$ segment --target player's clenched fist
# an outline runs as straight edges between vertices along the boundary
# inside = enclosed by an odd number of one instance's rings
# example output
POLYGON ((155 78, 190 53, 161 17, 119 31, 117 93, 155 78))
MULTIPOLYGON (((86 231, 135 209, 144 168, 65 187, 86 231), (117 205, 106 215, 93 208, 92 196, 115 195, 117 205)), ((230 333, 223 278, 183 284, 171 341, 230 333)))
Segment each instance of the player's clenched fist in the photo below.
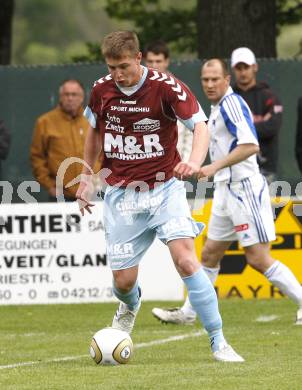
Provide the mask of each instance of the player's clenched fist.
POLYGON ((188 161, 189 162, 180 162, 175 166, 174 171, 174 176, 179 179, 182 180, 183 178, 187 178, 190 177, 195 174, 198 173, 199 169, 199 165, 197 163, 188 161))
POLYGON ((219 169, 219 168, 215 162, 212 163, 204 166, 199 169, 199 171, 197 175, 198 179, 200 179, 206 177, 213 177, 219 169))

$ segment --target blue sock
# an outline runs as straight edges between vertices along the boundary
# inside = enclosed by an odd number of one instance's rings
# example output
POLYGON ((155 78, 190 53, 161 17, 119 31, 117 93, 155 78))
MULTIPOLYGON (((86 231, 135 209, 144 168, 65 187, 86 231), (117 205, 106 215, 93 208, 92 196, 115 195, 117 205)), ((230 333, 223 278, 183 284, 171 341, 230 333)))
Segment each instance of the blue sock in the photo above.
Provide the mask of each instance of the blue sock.
POLYGON ((190 276, 182 278, 188 290, 189 299, 191 304, 198 315, 210 338, 211 347, 213 352, 217 350, 220 343, 225 341, 222 330, 222 320, 219 311, 217 297, 214 288, 205 272, 200 268, 197 272, 190 276))
POLYGON ((138 287, 138 282, 137 280, 135 284, 133 287, 129 292, 125 293, 115 287, 114 282, 113 285, 113 292, 116 297, 121 301, 125 303, 131 311, 135 310, 138 306, 141 294, 141 291, 139 285, 138 287))

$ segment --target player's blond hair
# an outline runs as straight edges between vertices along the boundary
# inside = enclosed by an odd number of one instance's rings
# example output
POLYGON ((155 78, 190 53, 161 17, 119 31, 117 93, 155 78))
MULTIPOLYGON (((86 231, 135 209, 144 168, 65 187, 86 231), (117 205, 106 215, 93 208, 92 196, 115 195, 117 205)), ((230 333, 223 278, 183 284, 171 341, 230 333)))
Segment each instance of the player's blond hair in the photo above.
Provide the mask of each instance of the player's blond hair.
POLYGON ((133 58, 138 54, 140 50, 139 45, 139 41, 137 36, 134 32, 130 31, 116 31, 107 35, 103 40, 101 47, 103 56, 106 58, 119 59, 124 56, 127 51, 133 58))

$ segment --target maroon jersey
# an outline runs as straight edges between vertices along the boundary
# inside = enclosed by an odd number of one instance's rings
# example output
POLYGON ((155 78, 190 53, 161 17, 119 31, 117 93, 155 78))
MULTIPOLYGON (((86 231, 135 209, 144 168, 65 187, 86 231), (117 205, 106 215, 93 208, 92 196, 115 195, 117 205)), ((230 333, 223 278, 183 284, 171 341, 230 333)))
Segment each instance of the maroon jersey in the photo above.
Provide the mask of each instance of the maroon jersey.
POLYGON ((137 90, 129 96, 122 92, 109 75, 98 80, 93 86, 88 107, 85 112, 92 126, 100 132, 103 143, 104 157, 103 168, 109 168, 113 173, 106 179, 109 185, 115 185, 122 182, 122 186, 126 186, 130 183, 140 181, 146 182, 152 189, 154 182, 163 180, 155 177, 158 172, 164 172, 164 181, 169 180, 173 175, 173 169, 180 160, 179 154, 176 147, 177 143, 177 117, 190 122, 192 129, 195 123, 206 119, 204 114, 195 97, 187 86, 170 74, 162 73, 144 68, 144 73, 137 90))

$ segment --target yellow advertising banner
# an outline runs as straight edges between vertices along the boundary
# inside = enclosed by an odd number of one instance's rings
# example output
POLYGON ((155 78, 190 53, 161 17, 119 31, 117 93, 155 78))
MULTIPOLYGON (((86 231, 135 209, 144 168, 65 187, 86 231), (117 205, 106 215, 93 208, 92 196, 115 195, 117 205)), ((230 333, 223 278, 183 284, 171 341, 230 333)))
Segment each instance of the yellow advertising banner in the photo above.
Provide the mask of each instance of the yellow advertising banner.
MULTIPOLYGON (((242 247, 235 241, 226 253, 221 263, 220 273, 215 285, 218 297, 223 298, 237 297, 246 299, 257 298, 280 298, 282 295, 279 290, 270 283, 263 275, 247 265, 242 247)), ((302 202, 288 199, 279 199, 272 200, 272 206, 275 214, 276 240, 271 243, 271 256, 287 265, 294 273, 301 284, 302 282, 302 202)), ((208 224, 212 204, 212 200, 208 200, 200 210, 193 210, 193 218, 198 221, 208 224)), ((195 247, 198 258, 202 261, 201 256, 202 247, 206 239, 207 229, 205 229, 204 233, 195 240, 195 247)))

